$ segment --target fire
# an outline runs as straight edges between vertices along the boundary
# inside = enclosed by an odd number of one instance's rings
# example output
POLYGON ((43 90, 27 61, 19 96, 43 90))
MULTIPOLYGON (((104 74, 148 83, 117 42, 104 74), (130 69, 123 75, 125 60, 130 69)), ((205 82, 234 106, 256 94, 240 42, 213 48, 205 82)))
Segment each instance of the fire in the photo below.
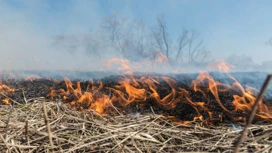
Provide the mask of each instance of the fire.
MULTIPOLYGON (((62 90, 56 91, 62 96, 64 101, 68 101, 71 105, 71 106, 76 107, 76 108, 81 110, 86 108, 90 110, 90 109, 95 110, 98 114, 103 114, 105 110, 110 104, 111 100, 109 96, 104 94, 101 94, 100 91, 103 87, 102 81, 98 87, 97 86, 93 86, 93 82, 94 81, 90 80, 90 83, 85 92, 82 91, 81 87, 80 82, 77 82, 76 87, 74 87, 71 81, 67 78, 64 79, 66 86, 66 91, 61 89, 62 90)), ((57 95, 55 90, 51 90, 50 95, 48 96, 53 96, 57 95)))
MULTIPOLYGON (((1 81, 0 83, 0 91, 1 95, 8 93, 11 93, 15 91, 14 89, 6 85, 3 85, 1 81)), ((11 104, 10 99, 8 98, 6 98, 2 100, 3 103, 7 105, 11 104)))
POLYGON ((168 60, 166 56, 161 52, 157 51, 155 51, 149 56, 148 56, 147 60, 143 60, 140 62, 135 62, 124 59, 113 58, 109 60, 102 64, 104 65, 109 69, 115 68, 116 67, 118 71, 122 72, 125 75, 132 75, 134 71, 135 72, 139 71, 142 72, 148 72, 148 71, 156 69, 159 66, 167 66, 168 62, 168 60))
POLYGON ((222 86, 222 84, 218 82, 215 81, 209 74, 205 72, 201 72, 197 78, 197 79, 192 82, 194 90, 195 91, 199 91, 203 93, 205 96, 205 92, 200 89, 199 87, 203 85, 201 84, 206 80, 208 83, 208 87, 210 91, 213 95, 215 99, 223 110, 227 112, 230 112, 222 103, 219 97, 219 95, 218 90, 219 92, 218 86, 222 86))
POLYGON ((118 70, 126 72, 126 74, 131 74, 135 68, 131 63, 129 60, 121 59, 113 58, 113 59, 106 61, 106 65, 110 70, 114 64, 120 65, 118 66, 118 70))
POLYGON ((218 60, 216 61, 211 63, 207 65, 207 68, 210 70, 217 70, 222 71, 226 73, 228 73, 230 69, 236 67, 232 65, 227 63, 222 60, 218 60))
MULTIPOLYGON (((207 72, 200 72, 196 79, 192 81, 191 86, 187 89, 180 87, 173 78, 162 76, 154 76, 148 75, 140 77, 136 77, 132 73, 135 67, 128 60, 112 59, 106 63, 110 67, 114 63, 120 64, 119 70, 125 71, 124 76, 118 80, 118 85, 106 86, 100 81, 96 83, 91 79, 85 91, 81 88, 81 82, 74 84, 67 78, 64 79, 66 86, 66 90, 62 89, 57 91, 53 90, 49 93, 49 97, 55 97, 60 94, 64 102, 68 102, 73 107, 80 110, 84 109, 97 111, 97 113, 106 115, 110 107, 114 107, 122 112, 127 106, 133 103, 140 104, 140 107, 145 106, 148 101, 152 101, 161 106, 167 109, 175 109, 179 103, 185 103, 192 107, 196 114, 191 120, 179 121, 176 120, 173 122, 187 125, 192 122, 199 121, 204 122, 212 121, 214 116, 213 108, 221 110, 234 120, 244 120, 246 115, 242 116, 238 112, 245 114, 249 113, 256 99, 256 94, 258 90, 248 86, 245 88, 229 73, 229 69, 233 67, 233 66, 224 62, 218 62, 214 65, 208 65, 208 68, 216 68, 223 72, 232 80, 232 84, 224 84, 216 80, 207 72), (226 100, 221 98, 223 94, 227 94, 228 93, 234 93, 229 104, 226 100), (201 100, 196 100, 191 96, 195 94, 201 95, 201 100), (162 85, 166 90, 162 92, 160 88, 162 85), (212 96, 215 101, 211 101, 211 96, 212 96), (238 114, 235 118, 233 114, 238 114)), ((256 115, 261 118, 266 119, 272 119, 271 106, 264 104, 261 100, 259 109, 256 115)), ((163 57, 160 62, 164 62, 166 61, 163 57)), ((219 115, 221 122, 223 116, 219 115)), ((177 119, 179 117, 173 117, 177 119)))
POLYGON ((11 103, 9 98, 4 98, 6 99, 2 100, 3 103, 7 105, 10 105, 11 103))
POLYGON ((125 103, 121 104, 124 106, 133 102, 137 102, 145 101, 146 99, 146 90, 141 88, 139 84, 133 79, 131 80, 127 78, 126 78, 119 81, 120 85, 114 86, 116 87, 111 89, 111 90, 117 93, 120 98, 121 101, 125 103), (122 89, 126 90, 124 91, 126 92, 122 92, 122 89))
POLYGON ((168 59, 167 58, 163 53, 158 51, 154 51, 150 56, 151 60, 152 58, 153 60, 149 62, 150 67, 151 66, 154 66, 159 64, 163 64, 164 65, 168 63, 168 59))
POLYGON ((6 85, 0 85, 0 92, 7 93, 14 92, 14 89, 6 85))
MULTIPOLYGON (((148 85, 149 85, 149 89, 152 91, 150 96, 154 99, 156 100, 156 102, 163 106, 167 108, 174 108, 178 102, 179 100, 180 95, 178 95, 177 90, 174 86, 175 86, 176 81, 172 79, 167 77, 160 77, 169 85, 171 89, 171 93, 170 91, 165 97, 161 98, 157 91, 157 88, 154 83, 151 82, 155 80, 150 78, 149 77, 149 81, 147 81, 148 85)), ((159 82, 155 81, 157 85, 159 82)))
MULTIPOLYGON (((232 79, 234 84, 230 85, 223 84, 214 80, 207 72, 204 72, 200 73, 196 80, 193 81, 193 86, 195 91, 200 91, 204 93, 202 90, 197 87, 201 86, 205 79, 208 83, 208 87, 211 92, 222 109, 227 112, 232 113, 237 112, 238 110, 243 112, 247 112, 251 111, 251 109, 256 99, 256 94, 255 96, 254 92, 256 93, 257 89, 255 89, 249 86, 246 86, 246 90, 229 72, 228 74, 230 67, 235 67, 231 65, 223 62, 218 62, 220 63, 212 67, 216 67, 220 70, 223 70, 231 80, 232 79), (232 91, 230 90, 240 93, 239 95, 233 95, 233 99, 232 103, 235 109, 231 110, 227 109, 222 103, 219 97, 219 94, 226 91, 232 91)), ((260 102, 260 106, 257 114, 256 115, 260 117, 265 119, 270 118, 271 120, 272 114, 267 105, 263 104, 261 100, 260 102)), ((209 65, 208 67, 210 68, 213 66, 209 65)))

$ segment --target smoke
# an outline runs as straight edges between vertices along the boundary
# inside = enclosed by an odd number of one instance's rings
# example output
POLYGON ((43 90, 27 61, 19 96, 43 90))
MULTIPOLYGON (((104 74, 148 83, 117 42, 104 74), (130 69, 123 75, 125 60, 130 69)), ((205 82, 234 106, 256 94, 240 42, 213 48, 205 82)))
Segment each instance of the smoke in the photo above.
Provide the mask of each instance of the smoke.
MULTIPOLYGON (((97 8, 97 3, 93 2, 89 2, 93 4, 76 3, 67 12, 68 17, 65 19, 60 18, 58 21, 59 13, 46 15, 45 19, 41 19, 43 12, 36 11, 40 8, 44 10, 45 4, 41 1, 32 1, 28 2, 20 1, 16 1, 22 6, 14 6, 4 1, 0 1, 0 41, 0 71, 42 70, 46 71, 50 70, 89 71, 106 71, 120 69, 120 65, 112 66, 110 70, 105 64, 111 58, 127 59, 120 55, 116 48, 109 47, 109 40, 105 40, 107 36, 103 35, 103 32, 99 31, 101 21, 107 15, 98 15, 100 11, 97 8), (86 12, 89 9, 93 11, 86 12), (35 13, 40 13, 39 15, 35 15, 35 13), (77 21, 81 23, 73 23, 77 21), (93 6, 89 8, 86 6, 93 6), (42 20, 48 20, 46 22, 42 20)), ((134 63, 131 65, 141 65, 141 66, 133 69, 133 71, 148 71, 146 67, 149 61, 145 59, 145 64, 138 63, 134 63)), ((162 67, 158 66, 152 66, 152 71, 164 71, 169 70, 170 67, 166 66, 162 67)), ((124 30, 129 31, 129 27, 125 25, 119 30, 124 30)), ((137 55, 133 55, 133 58, 137 58, 137 55)), ((125 31, 122 35, 126 35, 125 31)))
MULTIPOLYGON (((0 71, 21 70, 83 70, 87 71, 98 70, 102 70, 101 61, 102 57, 92 56, 88 56, 85 50, 79 47, 74 53, 67 51, 68 47, 60 47, 54 44, 56 35, 62 30, 64 30, 68 33, 72 33, 76 35, 80 35, 82 28, 80 28, 78 24, 70 24, 65 26, 65 22, 69 22, 79 14, 77 11, 85 7, 83 7, 78 4, 74 6, 67 15, 72 16, 68 18, 56 20, 58 18, 58 14, 50 15, 51 19, 43 18, 42 13, 36 10, 47 6, 41 1, 31 1, 27 2, 21 1, 16 2, 21 6, 13 6, 5 1, 0 1, 0 55, 0 71), (50 20, 50 25, 48 21, 43 23, 43 20, 50 20), (36 12, 40 13, 39 16, 35 15, 36 12), (58 26, 64 26, 61 28, 58 26), (56 23, 52 22, 56 21, 56 23)), ((90 20, 96 20, 92 17, 94 13, 98 13, 96 10, 92 12, 88 12, 92 15, 88 16, 90 20)), ((98 26, 98 21, 94 24, 98 26)), ((103 58, 110 58, 104 56, 103 58)), ((84 5, 82 2, 80 5, 84 5)), ((84 18, 81 15, 80 18, 84 18)))
MULTIPOLYGON (((158 10, 146 13, 133 9, 135 2, 129 1, 125 3, 121 2, 99 1, 83 1, 51 2, 30 0, 26 1, 19 0, 9 1, 0 0, 0 71, 21 70, 52 70, 89 71, 108 71, 106 61, 112 58, 127 59, 132 60, 133 71, 167 73, 176 73, 197 72, 206 68, 205 66, 209 61, 196 65, 172 62, 170 58, 168 64, 159 63, 158 65, 150 64, 150 55, 145 52, 156 50, 144 41, 151 41, 150 38, 145 36, 142 45, 150 50, 141 52, 141 56, 138 52, 136 43, 141 34, 148 34, 148 30, 156 23, 156 14, 163 13, 158 10), (118 9, 120 14, 128 18, 119 21, 124 25, 118 28, 121 35, 126 37, 127 48, 123 48, 123 52, 131 49, 131 56, 121 55, 118 51, 118 43, 114 44, 110 44, 108 37, 101 29, 101 22, 107 16, 118 9), (145 24, 145 31, 141 31, 140 26, 127 24, 127 20, 134 21, 135 16, 145 24), (137 27, 139 32, 127 33, 133 31, 132 26, 137 27), (65 41, 58 42, 59 36, 64 36, 65 41), (108 47, 115 44, 117 48, 108 47), (106 6, 111 4, 113 8, 106 6)), ((229 20, 224 20, 218 23, 217 27, 207 26, 207 23, 200 20, 201 24, 196 23, 198 18, 205 18, 210 19, 215 16, 209 13, 204 17, 194 14, 196 20, 185 20, 190 17, 181 18, 177 16, 177 11, 183 10, 176 7, 196 8, 200 6, 199 4, 184 2, 179 5, 173 4, 178 2, 168 3, 162 1, 146 3, 143 1, 137 3, 137 7, 143 8, 146 12, 150 10, 148 6, 156 6, 162 10, 165 14, 169 36, 173 36, 169 43, 175 43, 178 33, 184 30, 179 27, 184 25, 188 28, 195 28, 203 34, 203 43, 211 53, 211 58, 216 59, 221 56, 236 67, 236 71, 251 71, 260 70, 267 71, 271 70, 271 62, 267 62, 262 64, 255 64, 254 62, 257 52, 253 54, 247 54, 240 56, 239 51, 246 50, 253 47, 245 42, 240 47, 233 44, 240 44, 236 38, 231 41, 232 45, 227 43, 224 36, 226 35, 225 28, 229 29, 228 34, 233 32, 229 27, 224 24, 229 20), (229 57, 227 50, 234 50, 238 55, 229 57), (172 7, 171 11, 169 11, 163 5, 172 7), (244 49, 243 46, 249 46, 244 49), (194 27, 198 25, 204 26, 194 27), (180 21, 175 20, 180 19, 180 21)), ((259 40, 256 48, 251 49, 251 53, 255 50, 258 50, 258 46, 264 45, 259 42, 266 38, 259 39, 259 40)), ((118 70, 118 66, 111 68, 112 71, 118 70)), ((254 17, 259 20, 256 16, 263 12, 259 12, 254 17)), ((241 14, 241 18, 249 15, 241 14)), ((239 30, 240 26, 236 26, 235 30, 239 30)), ((171 49, 175 49, 178 47, 173 45, 171 49)), ((225 36, 231 38, 231 34, 225 36)), ((210 10, 213 12, 219 10, 210 10)), ((268 46, 265 51, 269 50, 268 46)), ((258 57, 259 59, 264 57, 258 57)), ((239 25, 239 23, 234 24, 239 25)))

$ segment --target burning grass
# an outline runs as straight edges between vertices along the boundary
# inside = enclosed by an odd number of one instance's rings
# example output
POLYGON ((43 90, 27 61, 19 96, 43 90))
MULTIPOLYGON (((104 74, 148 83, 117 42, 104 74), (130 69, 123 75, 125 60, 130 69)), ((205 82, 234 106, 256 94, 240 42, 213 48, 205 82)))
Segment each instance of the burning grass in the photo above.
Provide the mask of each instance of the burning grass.
MULTIPOLYGON (((0 122, 0 150, 8 152, 101 152, 194 152, 232 152, 234 148, 234 143, 237 139, 243 127, 230 124, 223 124, 206 128, 201 126, 200 122, 192 122, 192 124, 187 126, 181 124, 175 125, 163 116, 152 113, 143 115, 139 114, 135 116, 128 115, 106 116, 102 116, 94 111, 89 112, 72 110, 67 104, 51 101, 47 101, 42 98, 36 98, 30 103, 22 105, 1 105, 0 108, 1 117, 0 122)), ((240 148, 240 152, 256 152, 271 151, 272 147, 272 125, 252 125, 249 129, 249 133, 246 140, 240 148)))
POLYGON ((230 85, 214 79, 208 72, 202 72, 189 84, 184 84, 173 78, 165 76, 154 76, 148 75, 136 76, 131 73, 126 73, 118 78, 97 81, 81 82, 71 81, 67 78, 62 81, 47 79, 27 79, 19 82, 6 80, 4 84, 0 84, 0 97, 1 101, 0 110, 1 115, 0 124, 0 149, 12 152, 140 152, 232 152, 233 150, 243 152, 254 152, 271 151, 272 137, 272 112, 271 101, 261 98, 272 76, 270 74, 257 98, 258 89, 248 86, 244 86, 240 83, 228 72, 228 68, 225 63, 219 63, 218 67, 224 71, 231 81, 230 85), (242 142, 244 137, 240 133, 246 134, 246 141, 242 142), (253 120, 254 125, 250 126, 253 120), (240 150, 237 146, 241 146, 240 150))

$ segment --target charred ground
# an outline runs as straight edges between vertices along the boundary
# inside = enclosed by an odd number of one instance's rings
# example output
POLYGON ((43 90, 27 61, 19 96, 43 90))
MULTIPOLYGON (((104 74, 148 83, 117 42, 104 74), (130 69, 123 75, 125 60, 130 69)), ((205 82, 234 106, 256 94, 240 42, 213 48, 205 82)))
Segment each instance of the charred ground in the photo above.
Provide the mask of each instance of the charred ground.
MULTIPOLYGON (((49 100, 60 101, 68 103, 76 99, 76 97, 72 95, 63 100, 60 93, 53 98, 48 95, 53 90, 57 91, 61 89, 66 90, 66 86, 65 81, 58 79, 43 78, 13 79, 2 78, 2 83, 15 89, 14 93, 9 93, 0 95, 1 101, 7 97, 17 102, 22 103, 31 102, 31 99, 39 97, 43 97, 49 100)), ((184 74, 180 75, 176 75, 171 77, 176 80, 175 88, 182 88, 188 91, 189 96, 192 101, 200 102, 202 101, 206 102, 205 106, 213 112, 213 118, 209 118, 209 115, 206 111, 199 109, 201 114, 204 118, 205 122, 210 123, 232 122, 230 123, 238 122, 242 122, 245 120, 237 120, 238 117, 245 117, 248 112, 237 111, 236 113, 230 113, 223 110, 216 101, 212 93, 203 87, 203 91, 205 91, 206 97, 201 92, 193 91, 191 84, 192 80, 198 75, 195 74, 184 74)), ((131 114, 133 115, 139 113, 143 114, 146 113, 150 113, 153 111, 157 114, 162 114, 165 116, 174 116, 175 119, 182 120, 193 120, 197 113, 195 109, 189 104, 185 97, 178 99, 176 106, 173 108, 167 108, 159 104, 151 98, 147 98, 145 102, 134 102, 129 104, 124 108, 116 102, 113 104, 124 114, 131 114)), ((103 88, 94 96, 100 96, 99 93, 111 96, 115 93, 109 89, 120 84, 117 82, 125 76, 112 75, 104 78, 93 80, 95 86, 99 86, 99 80, 103 83, 103 88)), ((232 102, 234 94, 242 94, 234 90, 229 90, 225 92, 220 92, 219 96, 223 104, 227 109, 232 110, 234 109, 232 102)), ((157 80, 161 83, 157 85, 157 90, 161 98, 164 97, 173 90, 164 80, 159 79, 157 80)), ((85 92, 90 84, 90 81, 75 79, 72 81, 74 89, 79 81, 83 92, 85 92)), ((250 77, 243 80, 244 84, 255 84, 255 86, 259 86, 263 80, 256 80, 256 82, 250 77)), ((264 100, 264 104, 271 105, 272 101, 267 95, 264 100)), ((253 73, 237 73, 238 75, 245 76, 249 76, 253 73)), ((223 77, 222 76, 220 81, 226 83, 231 81, 223 77)), ((106 111, 109 114, 113 114, 114 110, 110 109, 106 111)), ((256 116, 255 122, 264 121, 257 117, 256 116)), ((143 75, 138 75, 134 77, 138 80, 143 75)), ((211 75, 217 75, 216 73, 211 75)))

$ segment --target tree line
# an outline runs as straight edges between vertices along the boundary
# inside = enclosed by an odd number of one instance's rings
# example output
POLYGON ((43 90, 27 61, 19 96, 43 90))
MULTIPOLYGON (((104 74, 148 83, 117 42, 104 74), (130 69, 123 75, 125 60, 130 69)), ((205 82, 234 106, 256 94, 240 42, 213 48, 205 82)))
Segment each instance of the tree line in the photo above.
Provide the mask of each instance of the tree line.
POLYGON ((163 15, 157 15, 155 24, 148 28, 142 20, 133 20, 116 14, 112 14, 102 19, 98 29, 83 35, 69 34, 61 34, 56 36, 54 40, 54 44, 60 47, 63 47, 71 53, 75 52, 80 49, 87 53, 87 55, 101 57, 108 51, 121 55, 124 58, 133 61, 140 61, 144 59, 152 61, 156 59, 156 56, 162 54, 168 59, 169 64, 173 65, 182 63, 193 64, 202 63, 208 60, 210 56, 210 52, 206 50, 201 35, 196 31, 183 28, 175 32, 178 33, 178 38, 174 38, 169 31, 166 19, 163 15))

